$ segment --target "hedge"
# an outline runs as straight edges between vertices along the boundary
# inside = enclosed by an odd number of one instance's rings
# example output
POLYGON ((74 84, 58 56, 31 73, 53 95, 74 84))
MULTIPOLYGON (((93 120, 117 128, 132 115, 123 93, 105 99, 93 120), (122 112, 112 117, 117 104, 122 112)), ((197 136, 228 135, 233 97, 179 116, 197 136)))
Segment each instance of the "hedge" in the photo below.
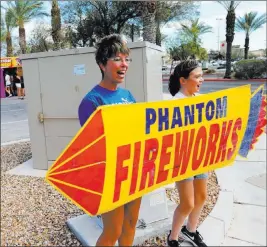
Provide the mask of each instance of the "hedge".
POLYGON ((266 78, 267 72, 267 60, 262 60, 248 59, 246 60, 242 60, 238 62, 234 65, 235 78, 240 79, 253 79, 266 78))

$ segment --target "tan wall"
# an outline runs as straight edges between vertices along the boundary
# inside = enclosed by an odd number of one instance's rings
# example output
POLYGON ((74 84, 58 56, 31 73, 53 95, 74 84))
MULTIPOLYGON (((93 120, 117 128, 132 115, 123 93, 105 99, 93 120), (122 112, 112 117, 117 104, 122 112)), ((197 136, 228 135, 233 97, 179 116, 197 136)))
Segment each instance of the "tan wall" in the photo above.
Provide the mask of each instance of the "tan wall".
MULTIPOLYGON (((24 78, 28 103, 28 111, 30 136, 32 147, 34 168, 41 169, 47 169, 60 154, 66 146, 72 139, 78 131, 80 127, 78 119, 78 107, 81 100, 89 90, 101 80, 101 74, 99 69, 95 62, 94 52, 94 48, 82 48, 80 49, 23 55, 21 56, 23 66, 24 78), (84 65, 85 74, 74 75, 74 65, 84 65), (43 122, 39 119, 43 116, 43 122)), ((128 70, 125 82, 121 86, 130 90, 139 102, 161 100, 162 98, 162 51, 160 47, 146 42, 128 43, 128 45, 131 49, 131 56, 133 60, 128 70)))

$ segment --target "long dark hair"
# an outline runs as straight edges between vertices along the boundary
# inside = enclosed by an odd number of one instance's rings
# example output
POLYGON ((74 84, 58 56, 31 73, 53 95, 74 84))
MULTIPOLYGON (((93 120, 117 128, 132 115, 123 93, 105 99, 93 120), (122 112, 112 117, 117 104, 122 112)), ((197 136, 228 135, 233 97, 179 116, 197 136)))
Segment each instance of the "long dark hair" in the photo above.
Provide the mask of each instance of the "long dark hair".
POLYGON ((183 61, 176 66, 173 73, 171 75, 169 79, 169 83, 168 88, 169 91, 172 96, 176 95, 179 91, 181 87, 180 78, 183 77, 186 79, 189 77, 190 72, 199 66, 197 61, 192 59, 188 59, 183 61))

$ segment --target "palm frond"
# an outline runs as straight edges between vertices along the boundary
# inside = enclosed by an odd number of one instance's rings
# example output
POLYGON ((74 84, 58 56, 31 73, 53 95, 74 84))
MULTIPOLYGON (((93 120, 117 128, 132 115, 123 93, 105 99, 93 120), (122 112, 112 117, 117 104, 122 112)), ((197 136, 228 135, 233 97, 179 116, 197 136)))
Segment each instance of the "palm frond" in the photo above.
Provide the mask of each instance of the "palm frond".
POLYGON ((11 29, 17 26, 16 21, 14 17, 13 13, 11 9, 7 9, 6 13, 5 14, 5 20, 7 31, 11 31, 11 29))
POLYGON ((262 27, 266 22, 266 16, 267 15, 263 14, 257 17, 258 13, 256 12, 248 12, 250 13, 246 13, 244 16, 240 17, 237 18, 235 27, 237 31, 245 31, 248 35, 252 33, 254 31, 262 27))
POLYGON ((35 18, 45 16, 50 16, 43 9, 43 3, 42 1, 34 0, 16 0, 14 1, 7 2, 7 6, 2 8, 9 9, 10 9, 10 11, 16 20, 18 25, 19 22, 28 23, 32 18, 35 18))
POLYGON ((4 43, 7 33, 5 22, 3 16, 4 16, 2 12, 1 10, 1 45, 3 41, 4 43))
POLYGON ((262 27, 266 22, 266 14, 262 14, 262 15, 256 18, 254 18, 254 20, 251 24, 251 26, 250 33, 262 27))
POLYGON ((227 11, 231 11, 236 9, 236 7, 242 2, 240 1, 216 1, 223 6, 227 11))

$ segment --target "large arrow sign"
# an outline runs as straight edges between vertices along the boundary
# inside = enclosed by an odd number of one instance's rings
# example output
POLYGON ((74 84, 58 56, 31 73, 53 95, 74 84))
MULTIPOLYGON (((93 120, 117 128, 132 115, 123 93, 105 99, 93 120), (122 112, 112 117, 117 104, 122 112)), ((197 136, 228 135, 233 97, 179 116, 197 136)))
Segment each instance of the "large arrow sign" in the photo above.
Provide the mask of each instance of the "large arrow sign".
POLYGON ((51 185, 90 215, 102 214, 137 198, 161 186, 212 170, 232 164, 240 150, 243 157, 251 147, 252 142, 255 143, 260 132, 257 130, 266 126, 266 120, 262 110, 262 87, 252 96, 249 85, 236 88, 230 89, 190 98, 183 99, 125 105, 102 106, 92 115, 51 167, 48 172, 46 178, 51 185), (252 129, 246 124, 251 122, 250 115, 253 120, 254 129, 252 129))

